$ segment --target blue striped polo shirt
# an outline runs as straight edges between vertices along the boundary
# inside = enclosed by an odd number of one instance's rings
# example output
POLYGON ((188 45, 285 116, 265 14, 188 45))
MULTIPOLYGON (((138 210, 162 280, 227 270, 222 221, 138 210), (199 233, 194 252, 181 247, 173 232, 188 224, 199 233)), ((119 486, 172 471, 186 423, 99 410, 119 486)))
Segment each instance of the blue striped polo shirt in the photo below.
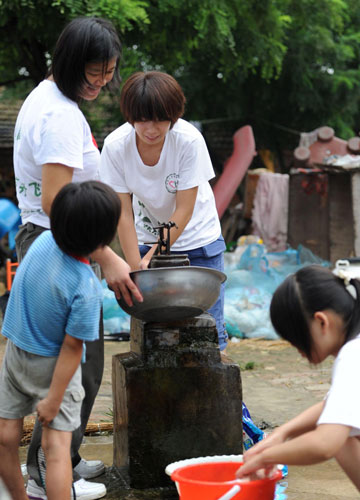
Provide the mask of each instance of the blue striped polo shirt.
POLYGON ((58 247, 50 231, 45 231, 34 241, 18 268, 14 279, 3 323, 2 333, 20 348, 28 352, 44 356, 58 356, 64 339, 65 333, 71 336, 84 341, 92 341, 97 339, 99 334, 99 323, 102 300, 102 289, 99 281, 89 265, 66 254, 58 247))

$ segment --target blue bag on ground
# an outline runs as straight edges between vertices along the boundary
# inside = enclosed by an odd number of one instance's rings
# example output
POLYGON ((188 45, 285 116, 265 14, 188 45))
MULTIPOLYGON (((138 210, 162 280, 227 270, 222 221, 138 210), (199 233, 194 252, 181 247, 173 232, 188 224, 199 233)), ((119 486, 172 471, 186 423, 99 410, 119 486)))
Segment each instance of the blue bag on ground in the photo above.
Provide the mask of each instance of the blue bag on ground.
MULTIPOLYGON (((254 424, 249 411, 244 402, 242 402, 242 413, 243 435, 243 444, 245 451, 247 450, 257 443, 265 438, 266 436, 264 432, 254 424)), ((281 470, 283 479, 288 475, 288 465, 281 465, 281 470)), ((278 493, 278 494, 283 493, 284 489, 280 492, 280 487, 278 493)), ((277 498, 277 500, 280 500, 280 496, 276 498, 277 498)))
POLYGON ((242 402, 242 412, 243 434, 243 445, 245 450, 247 450, 255 444, 263 439, 265 436, 264 432, 256 426, 252 420, 249 412, 244 402, 242 402))
POLYGON ((265 245, 257 243, 253 243, 245 246, 238 255, 237 261, 236 254, 225 255, 225 271, 227 278, 225 285, 225 301, 224 312, 227 331, 230 337, 250 338, 261 337, 267 339, 277 339, 278 337, 272 326, 269 315, 269 307, 274 291, 289 274, 294 273, 302 267, 315 263, 329 267, 330 263, 321 259, 313 254, 310 250, 300 245, 297 249, 289 248, 282 252, 267 252, 265 245))

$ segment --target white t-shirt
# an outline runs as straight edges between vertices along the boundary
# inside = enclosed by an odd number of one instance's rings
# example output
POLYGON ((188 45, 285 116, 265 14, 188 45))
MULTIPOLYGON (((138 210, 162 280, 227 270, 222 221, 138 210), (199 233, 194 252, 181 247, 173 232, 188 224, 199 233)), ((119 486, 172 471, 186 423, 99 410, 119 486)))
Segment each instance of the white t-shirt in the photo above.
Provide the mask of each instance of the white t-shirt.
POLYGON ((100 162, 100 153, 94 142, 89 126, 83 114, 76 103, 63 95, 55 83, 49 80, 44 80, 31 92, 24 102, 18 116, 15 127, 14 140, 14 166, 17 196, 23 223, 32 222, 46 228, 50 227, 48 216, 43 211, 41 205, 41 192, 42 166, 47 163, 59 163, 74 168, 73 181, 79 182, 98 178, 98 173, 100 162))
POLYGON ((325 406, 317 424, 339 424, 351 427, 350 436, 360 436, 360 396, 357 392, 358 383, 360 379, 360 334, 355 338, 347 342, 340 350, 335 360, 333 367, 331 387, 326 398, 325 406))
POLYGON ((136 232, 139 244, 157 241, 158 232, 152 228, 170 220, 176 208, 176 194, 178 190, 185 190, 198 186, 198 193, 192 217, 180 236, 172 246, 173 251, 190 250, 201 247, 217 240, 221 233, 221 229, 212 189, 208 181, 215 176, 204 138, 195 127, 183 119, 179 119, 167 134, 158 163, 152 167, 144 164, 137 149, 135 129, 128 123, 121 126, 110 134, 105 140, 101 155, 101 165, 100 174, 101 180, 109 184, 117 193, 132 193, 136 232))

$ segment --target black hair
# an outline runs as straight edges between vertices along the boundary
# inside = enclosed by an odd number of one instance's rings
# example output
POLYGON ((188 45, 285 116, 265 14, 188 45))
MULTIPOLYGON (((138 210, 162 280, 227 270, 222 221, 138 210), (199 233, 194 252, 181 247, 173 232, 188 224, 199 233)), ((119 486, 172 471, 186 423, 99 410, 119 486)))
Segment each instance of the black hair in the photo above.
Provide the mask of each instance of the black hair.
POLYGON ((49 73, 53 76, 55 82, 62 93, 75 102, 79 102, 82 89, 87 82, 85 74, 85 66, 89 63, 102 63, 104 72, 109 60, 116 58, 116 66, 113 79, 107 86, 109 88, 116 88, 120 82, 120 78, 118 69, 121 52, 121 44, 119 38, 113 25, 110 21, 100 18, 92 17, 78 17, 71 21, 64 29, 57 40, 49 73))
POLYGON ((329 309, 340 315, 343 320, 345 328, 345 342, 360 332, 360 281, 352 278, 349 283, 355 288, 356 294, 355 300, 346 288, 344 280, 336 276, 327 268, 317 265, 312 265, 302 268, 294 274, 287 277, 274 293, 270 306, 270 317, 275 330, 282 338, 288 341, 306 355, 311 362, 311 355, 312 343, 309 326, 315 312, 329 309))
POLYGON ((87 256, 99 247, 108 245, 114 239, 121 210, 121 204, 118 196, 112 188, 99 181, 88 181, 80 183, 70 183, 61 188, 52 203, 50 215, 50 226, 56 243, 65 253, 80 256, 87 256))
POLYGON ((172 76, 162 72, 156 71, 151 71, 147 72, 137 72, 130 76, 125 83, 121 91, 120 104, 121 111, 126 121, 132 124, 143 121, 170 121, 172 126, 184 113, 186 99, 180 85, 172 76))

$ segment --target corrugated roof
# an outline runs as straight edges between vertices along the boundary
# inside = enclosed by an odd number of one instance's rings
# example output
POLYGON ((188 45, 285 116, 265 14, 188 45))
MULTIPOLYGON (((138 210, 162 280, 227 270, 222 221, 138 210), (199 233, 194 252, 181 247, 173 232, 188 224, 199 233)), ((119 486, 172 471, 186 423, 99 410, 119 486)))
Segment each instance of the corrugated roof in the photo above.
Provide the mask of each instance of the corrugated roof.
MULTIPOLYGON (((13 137, 15 124, 17 116, 23 101, 10 102, 6 102, 6 104, 3 100, 0 104, 0 149, 9 148, 13 148, 13 137)), ((94 133, 94 135, 98 144, 99 148, 102 148, 105 137, 116 128, 117 125, 105 127, 104 128, 101 133, 94 133)))
POLYGON ((0 102, 0 148, 13 148, 13 136, 16 119, 20 108, 23 101, 17 101, 9 103, 0 102))

